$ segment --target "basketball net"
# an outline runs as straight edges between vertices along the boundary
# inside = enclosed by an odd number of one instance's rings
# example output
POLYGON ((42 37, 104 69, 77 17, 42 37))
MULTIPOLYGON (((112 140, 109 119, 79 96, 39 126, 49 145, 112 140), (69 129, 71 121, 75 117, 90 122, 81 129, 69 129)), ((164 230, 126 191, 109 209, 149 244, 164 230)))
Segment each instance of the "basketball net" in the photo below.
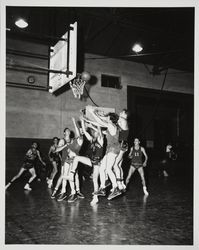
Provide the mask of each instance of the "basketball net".
POLYGON ((74 97, 80 99, 82 94, 83 94, 84 84, 85 86, 86 81, 85 81, 81 79, 75 79, 71 82, 70 80, 70 86, 72 90, 74 97))
POLYGON ((72 81, 69 82, 71 88, 75 98, 76 98, 80 99, 83 94, 84 87, 86 82, 90 79, 90 74, 86 72, 81 73, 83 74, 77 74, 77 78, 76 78, 72 81))

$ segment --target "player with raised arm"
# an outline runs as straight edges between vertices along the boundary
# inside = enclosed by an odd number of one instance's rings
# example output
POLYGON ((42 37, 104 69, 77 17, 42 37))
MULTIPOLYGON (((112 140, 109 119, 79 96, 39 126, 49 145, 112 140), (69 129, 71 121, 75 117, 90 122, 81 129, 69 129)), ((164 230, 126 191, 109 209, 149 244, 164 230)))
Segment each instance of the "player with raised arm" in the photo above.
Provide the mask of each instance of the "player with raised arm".
POLYGON ((103 127, 107 128, 107 135, 106 133, 107 143, 106 152, 101 162, 100 171, 100 180, 101 184, 100 189, 97 194, 100 195, 105 196, 105 189, 106 173, 108 176, 112 184, 112 190, 109 196, 108 195, 108 200, 110 200, 121 194, 121 192, 118 188, 116 177, 113 171, 113 167, 120 150, 120 144, 118 139, 119 135, 119 130, 116 124, 117 124, 118 116, 114 113, 109 113, 108 115, 104 116, 98 114, 92 106, 88 106, 87 108, 88 108, 90 112, 93 116, 98 124, 103 127))
POLYGON ((73 181, 69 179, 70 170, 75 156, 78 155, 82 145, 83 141, 83 139, 80 133, 75 120, 76 119, 72 118, 76 133, 76 137, 75 138, 71 138, 71 132, 67 127, 65 130, 65 137, 62 141, 61 139, 56 151, 57 152, 62 151, 62 164, 61 175, 57 182, 57 183, 53 192, 51 196, 51 198, 55 198, 55 196, 61 184, 62 184, 62 187, 61 192, 58 196, 57 200, 60 201, 64 200, 67 196, 66 195, 66 186, 68 179, 70 185, 71 191, 70 198, 69 196, 68 202, 74 202, 78 197, 80 198, 84 198, 80 191, 80 186, 78 172, 75 176, 75 178, 73 181))
POLYGON ((120 111, 118 122, 117 122, 119 126, 119 137, 120 147, 120 151, 117 157, 113 168, 116 176, 119 189, 123 192, 126 190, 126 185, 125 187, 124 181, 122 165, 123 159, 125 152, 127 152, 128 148, 128 143, 129 129, 127 119, 127 110, 125 109, 123 109, 121 113, 120 111))
POLYGON ((96 204, 98 201, 97 193, 99 188, 98 182, 100 162, 103 156, 103 136, 101 132, 101 128, 98 126, 97 128, 93 126, 90 122, 90 121, 83 117, 81 117, 81 119, 82 129, 84 134, 90 143, 90 149, 91 155, 90 153, 89 157, 83 156, 76 156, 74 157, 73 164, 71 170, 71 179, 73 179, 79 162, 80 162, 91 167, 93 167, 93 186, 94 184, 93 200, 91 201, 91 205, 96 204), (88 133, 85 127, 85 122, 87 122, 87 127, 88 125, 91 129, 91 133, 88 133))
POLYGON ((61 156, 59 152, 56 152, 56 148, 57 150, 59 140, 58 137, 54 137, 53 140, 53 145, 51 145, 48 153, 48 156, 53 168, 51 173, 50 176, 47 181, 48 185, 48 188, 51 188, 53 184, 54 177, 55 177, 58 171, 58 167, 61 161, 61 156))

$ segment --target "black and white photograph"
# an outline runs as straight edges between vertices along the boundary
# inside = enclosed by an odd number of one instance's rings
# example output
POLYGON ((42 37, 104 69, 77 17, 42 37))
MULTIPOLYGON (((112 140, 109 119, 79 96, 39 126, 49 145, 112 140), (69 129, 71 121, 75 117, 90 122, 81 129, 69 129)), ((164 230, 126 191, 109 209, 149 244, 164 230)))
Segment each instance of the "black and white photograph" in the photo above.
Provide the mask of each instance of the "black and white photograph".
POLYGON ((152 2, 140 1, 81 2, 71 1, 38 2, 10 1, 4 0, 1 4, 1 92, 1 100, 4 107, 1 113, 2 133, 2 195, 3 227, 2 243, 4 247, 49 245, 66 247, 73 246, 81 247, 88 246, 126 247, 153 246, 193 247, 199 245, 199 241, 196 230, 198 226, 197 204, 198 198, 196 187, 198 181, 197 158, 196 116, 197 64, 197 19, 198 7, 195 1, 152 2))

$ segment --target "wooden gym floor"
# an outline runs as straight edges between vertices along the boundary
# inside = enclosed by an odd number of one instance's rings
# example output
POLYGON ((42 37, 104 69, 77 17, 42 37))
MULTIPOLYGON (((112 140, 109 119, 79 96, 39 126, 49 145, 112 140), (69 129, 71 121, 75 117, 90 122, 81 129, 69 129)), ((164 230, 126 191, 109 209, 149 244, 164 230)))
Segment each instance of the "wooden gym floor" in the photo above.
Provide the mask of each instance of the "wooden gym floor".
POLYGON ((177 175, 166 178, 155 175, 149 176, 148 185, 150 194, 147 198, 143 195, 141 183, 139 176, 136 172, 132 178, 129 188, 125 194, 109 202, 105 197, 100 197, 99 203, 94 206, 90 205, 92 189, 92 180, 86 180, 82 182, 82 192, 86 197, 69 204, 66 200, 59 202, 50 198, 51 192, 44 180, 41 182, 36 181, 32 184, 33 190, 29 191, 23 190, 23 180, 16 181, 6 192, 5 239, 5 244, 59 244, 81 245, 85 244, 106 245, 193 245, 193 184, 192 177, 185 174, 182 177, 177 175))

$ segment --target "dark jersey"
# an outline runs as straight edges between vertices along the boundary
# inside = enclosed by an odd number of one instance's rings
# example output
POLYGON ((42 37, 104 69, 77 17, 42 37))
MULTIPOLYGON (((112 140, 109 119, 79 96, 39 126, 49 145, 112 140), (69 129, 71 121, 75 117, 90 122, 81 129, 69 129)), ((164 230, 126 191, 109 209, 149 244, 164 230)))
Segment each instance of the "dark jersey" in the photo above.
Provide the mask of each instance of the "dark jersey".
POLYGON ((30 169, 34 167, 35 167, 37 158, 38 156, 37 151, 36 149, 32 149, 32 148, 28 150, 25 157, 24 162, 22 167, 26 169, 30 169))
POLYGON ((128 149, 128 142, 129 130, 124 130, 120 129, 119 134, 119 140, 122 152, 123 151, 127 151, 128 149))
POLYGON ((37 158, 38 154, 37 156, 37 150, 31 148, 31 149, 28 150, 25 157, 25 161, 31 162, 35 162, 37 158))
POLYGON ((128 141, 129 131, 130 130, 122 130, 122 128, 119 132, 119 142, 123 142, 121 141, 127 142, 128 141))
POLYGON ((173 151, 172 150, 168 152, 165 152, 165 157, 164 155, 163 162, 166 163, 170 163, 172 160, 176 160, 177 158, 177 154, 173 151))
POLYGON ((136 150, 133 146, 133 150, 131 154, 131 164, 134 165, 142 165, 142 158, 143 154, 141 150, 141 147, 140 147, 137 149, 136 150))
POLYGON ((57 146, 53 144, 50 149, 50 155, 49 155, 51 159, 52 157, 52 161, 54 161, 58 163, 60 160, 60 152, 55 152, 57 148, 57 146))
POLYGON ((77 138, 76 138, 71 142, 73 143, 71 143, 66 147, 69 149, 77 155, 79 155, 79 152, 81 148, 81 145, 78 144, 77 138))
POLYGON ((107 141, 107 145, 106 152, 109 153, 107 152, 112 152, 116 154, 118 154, 120 150, 120 144, 118 138, 119 140, 119 130, 117 129, 116 135, 112 136, 108 130, 107 131, 107 136, 106 134, 107 141))
POLYGON ((81 148, 81 145, 78 144, 77 139, 76 137, 74 140, 71 140, 73 141, 68 143, 66 141, 64 138, 64 144, 65 142, 64 146, 67 143, 68 145, 62 150, 62 162, 61 160, 62 166, 67 160, 67 162, 70 161, 69 150, 70 150, 76 154, 77 155, 79 155, 79 152, 81 148))
POLYGON ((60 156, 59 152, 52 152, 51 151, 50 156, 53 160, 53 161, 58 162, 60 161, 60 156))
POLYGON ((102 158, 103 157, 103 153, 104 151, 103 146, 101 146, 96 140, 94 143, 93 141, 90 145, 90 151, 91 153, 90 158, 92 163, 94 164, 98 164, 102 158))

